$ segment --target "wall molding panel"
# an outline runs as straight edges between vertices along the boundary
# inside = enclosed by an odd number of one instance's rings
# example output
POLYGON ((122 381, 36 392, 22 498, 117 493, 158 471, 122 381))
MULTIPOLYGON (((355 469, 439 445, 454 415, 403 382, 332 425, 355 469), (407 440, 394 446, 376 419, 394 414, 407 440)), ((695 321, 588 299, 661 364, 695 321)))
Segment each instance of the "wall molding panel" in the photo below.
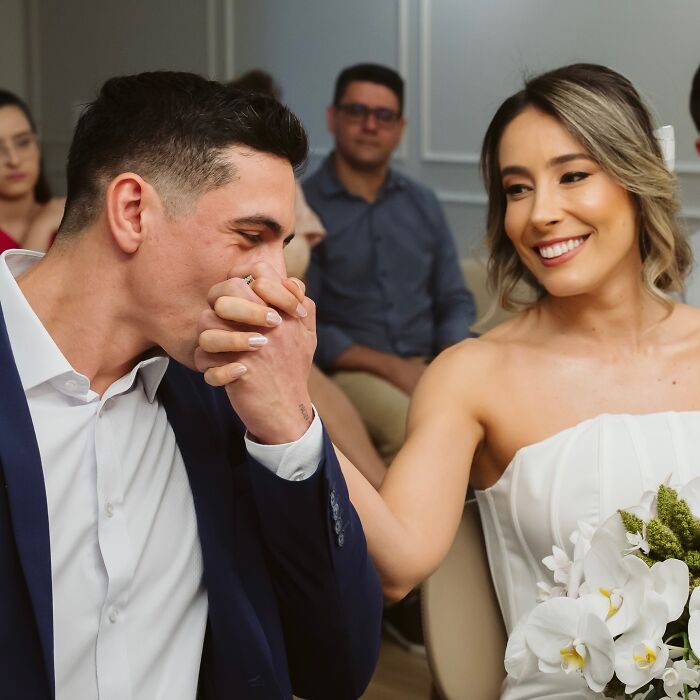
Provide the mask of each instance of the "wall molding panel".
POLYGON ((420 82, 421 106, 420 151, 422 161, 432 163, 441 163, 457 165, 475 165, 479 163, 479 153, 454 150, 441 152, 434 150, 431 143, 432 111, 431 93, 432 25, 431 17, 433 4, 431 0, 419 0, 420 7, 419 24, 420 82))

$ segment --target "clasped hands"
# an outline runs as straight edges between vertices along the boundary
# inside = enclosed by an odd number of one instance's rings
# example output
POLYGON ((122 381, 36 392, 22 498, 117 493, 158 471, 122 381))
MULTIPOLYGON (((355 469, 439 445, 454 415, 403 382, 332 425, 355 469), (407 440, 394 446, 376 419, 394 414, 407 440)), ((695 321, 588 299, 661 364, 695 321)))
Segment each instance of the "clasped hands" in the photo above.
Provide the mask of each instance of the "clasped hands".
POLYGON ((225 387, 230 402, 252 436, 263 444, 281 444, 296 441, 306 432, 314 414, 308 392, 308 377, 316 344, 315 304, 305 296, 305 285, 299 279, 282 277, 268 264, 259 262, 250 270, 253 280, 249 284, 240 277, 233 277, 212 287, 208 295, 208 307, 200 316, 198 327, 199 344, 195 351, 195 365, 209 385, 225 387))

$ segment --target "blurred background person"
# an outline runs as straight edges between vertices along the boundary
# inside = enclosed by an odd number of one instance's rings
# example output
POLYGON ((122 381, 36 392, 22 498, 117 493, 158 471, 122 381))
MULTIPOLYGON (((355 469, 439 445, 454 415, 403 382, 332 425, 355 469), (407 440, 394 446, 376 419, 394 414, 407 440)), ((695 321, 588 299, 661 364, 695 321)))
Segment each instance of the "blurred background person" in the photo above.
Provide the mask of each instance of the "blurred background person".
MULTIPOLYGON (((348 398, 326 375, 313 364, 309 377, 309 390, 313 402, 322 417, 333 443, 352 461, 376 489, 381 485, 385 471, 384 463, 373 445, 362 419, 348 398)), ((310 260, 311 249, 324 239, 326 232, 318 216, 307 204, 301 186, 296 186, 295 236, 285 249, 285 262, 288 275, 304 280, 310 260)), ((227 84, 233 89, 270 95, 281 102, 281 90, 271 75, 260 69, 252 69, 227 84)))
MULTIPOLYGON (((688 238, 693 252, 694 262, 694 267, 689 277, 686 282, 685 291, 685 300, 689 304, 700 308, 700 273, 698 270, 698 262, 700 259, 700 231, 697 231, 688 238)), ((698 137, 695 142, 696 151, 700 156, 700 67, 697 68, 692 83, 690 97, 690 112, 693 122, 698 133, 698 137)))
POLYGON ((63 215, 65 198, 52 198, 44 171, 36 125, 26 104, 17 96, 9 91, 0 89, 0 252, 14 248, 24 248, 45 252, 52 242, 63 215))
POLYGON ((437 197, 429 187, 391 168, 391 158, 401 142, 406 123, 404 115, 404 81, 396 71, 385 65, 362 63, 343 69, 336 79, 332 104, 327 108, 327 127, 334 140, 334 149, 303 185, 309 205, 321 216, 329 234, 313 252, 308 275, 308 295, 316 301, 318 314, 316 363, 340 386, 360 413, 380 454, 389 464, 403 444, 410 396, 429 362, 444 349, 472 335, 469 328, 476 319, 473 297, 465 285, 454 240, 437 197))

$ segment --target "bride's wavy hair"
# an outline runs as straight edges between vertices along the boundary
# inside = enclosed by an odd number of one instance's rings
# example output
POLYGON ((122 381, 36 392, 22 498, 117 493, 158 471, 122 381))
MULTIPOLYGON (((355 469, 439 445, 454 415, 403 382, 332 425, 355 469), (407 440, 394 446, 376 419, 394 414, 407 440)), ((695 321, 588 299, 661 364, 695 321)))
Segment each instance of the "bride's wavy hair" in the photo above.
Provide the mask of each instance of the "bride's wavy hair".
POLYGON ((650 294, 670 309, 672 304, 669 293, 682 291, 684 277, 692 264, 692 253, 677 218, 678 208, 675 177, 666 167, 654 133, 650 114, 636 90, 626 78, 604 66, 592 64, 573 64, 542 74, 527 81, 523 89, 506 100, 493 117, 485 136, 481 153, 481 171, 488 195, 487 230, 486 241, 489 252, 488 283, 503 308, 510 311, 526 308, 548 293, 523 263, 507 235, 504 226, 506 198, 501 179, 498 150, 504 130, 512 120, 530 106, 555 118, 584 148, 613 180, 630 193, 637 211, 638 238, 642 263, 643 285, 650 294), (523 295, 523 282, 527 293, 523 295))

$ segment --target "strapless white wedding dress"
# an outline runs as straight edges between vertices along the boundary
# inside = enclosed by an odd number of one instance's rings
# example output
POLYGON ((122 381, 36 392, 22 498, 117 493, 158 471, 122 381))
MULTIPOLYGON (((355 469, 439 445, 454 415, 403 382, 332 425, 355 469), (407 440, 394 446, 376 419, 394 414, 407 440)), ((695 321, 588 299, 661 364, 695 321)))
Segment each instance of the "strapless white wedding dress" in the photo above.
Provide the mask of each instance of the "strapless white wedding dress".
MULTIPOLYGON (((700 475, 700 411, 655 413, 642 415, 610 414, 600 415, 519 450, 497 483, 485 490, 476 492, 493 581, 508 633, 536 605, 537 581, 551 581, 551 573, 541 562, 556 544, 571 555, 573 547, 568 539, 580 520, 598 526, 618 509, 637 505, 645 491, 654 490, 671 475, 672 484, 682 484, 700 475)), ((589 690, 582 679, 574 675, 537 673, 519 680, 505 679, 501 700, 589 700, 600 696, 589 690)))

